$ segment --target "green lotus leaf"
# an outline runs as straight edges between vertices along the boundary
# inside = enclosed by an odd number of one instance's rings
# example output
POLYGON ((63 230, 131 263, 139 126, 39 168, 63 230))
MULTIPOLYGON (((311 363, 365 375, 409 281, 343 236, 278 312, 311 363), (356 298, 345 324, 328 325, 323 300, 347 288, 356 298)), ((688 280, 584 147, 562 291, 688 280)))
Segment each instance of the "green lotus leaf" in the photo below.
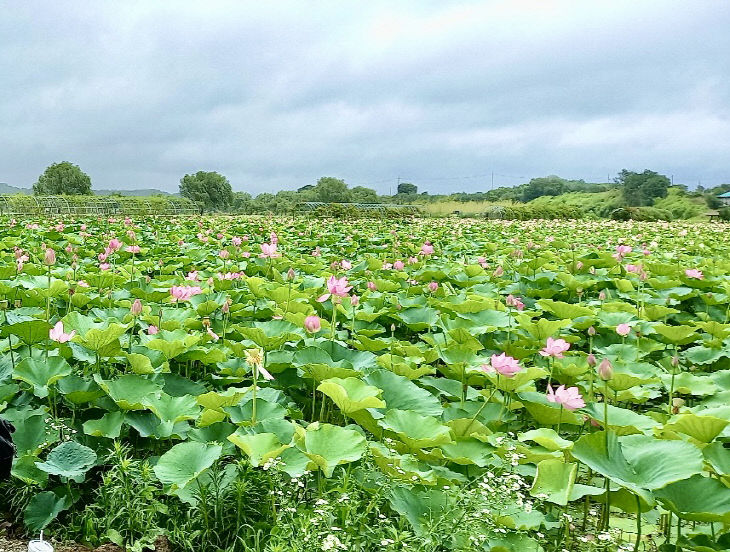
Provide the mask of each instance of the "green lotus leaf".
POLYGON ((103 380, 98 374, 94 374, 94 380, 115 403, 123 410, 142 410, 146 408, 145 404, 146 400, 162 390, 160 385, 142 376, 129 374, 121 376, 113 380, 103 380))
POLYGON ((90 378, 70 375, 59 380, 57 384, 58 391, 69 401, 75 404, 79 404, 90 403, 96 399, 105 395, 104 391, 90 378))
POLYGON ((530 493, 533 496, 541 498, 558 505, 565 506, 571 499, 571 495, 574 486, 578 468, 578 463, 567 463, 562 460, 554 459, 547 459, 537 463, 537 472, 530 493))
POLYGON ((33 496, 24 511, 24 523, 32 532, 38 532, 44 529, 63 511, 67 509, 71 506, 71 499, 67 496, 59 496, 50 491, 44 491, 33 496))
POLYGON ((79 482, 83 482, 86 473, 95 463, 97 459, 96 453, 91 449, 74 441, 66 441, 54 448, 49 454, 45 462, 37 462, 36 466, 40 469, 51 475, 55 475, 79 482))
POLYGON ((177 396, 173 397, 163 392, 158 394, 146 396, 142 400, 143 405, 147 408, 159 418, 161 422, 168 422, 172 424, 182 421, 189 420, 195 420, 200 413, 200 407, 197 402, 197 398, 190 395, 177 396))
POLYGON ((196 442, 183 442, 174 446, 160 457, 158 462, 153 469, 158 479, 173 492, 184 488, 212 466, 220 457, 222 453, 222 446, 218 444, 208 444, 196 442))
POLYGON ((709 443, 715 439, 725 428, 730 422, 730 420, 698 414, 690 413, 684 413, 672 418, 669 423, 665 424, 664 429, 678 432, 689 436, 702 443, 709 443))
POLYGON ((443 453, 444 457, 453 462, 460 465, 475 465, 481 467, 487 466, 494 456, 495 449, 491 446, 476 439, 463 439, 452 443, 444 444, 439 447, 443 453))
POLYGON ((417 534, 424 534, 428 529, 428 521, 437 519, 448 512, 449 502, 446 494, 442 491, 435 489, 422 489, 402 487, 396 487, 390 492, 389 503, 393 509, 406 518, 417 534))
POLYGON ((43 341, 49 339, 49 332, 52 326, 44 320, 29 320, 13 324, 3 325, 0 335, 6 338, 12 335, 18 337, 21 341, 27 345, 32 345, 43 341))
POLYGON ((594 316, 595 312, 592 308, 574 304, 551 300, 552 299, 542 299, 536 302, 540 308, 554 315, 559 319, 574 319, 584 317, 594 316))
POLYGON ((724 447, 722 443, 718 441, 716 441, 703 448, 702 451, 706 461, 707 461, 715 472, 723 476, 730 476, 730 450, 724 447))
POLYGON ((632 435, 623 437, 620 442, 615 433, 609 431, 607 436, 603 431, 582 436, 574 445, 571 454, 593 470, 635 493, 652 505, 654 501, 650 491, 662 488, 669 484, 692 476, 702 471, 702 455, 698 448, 689 443, 678 441, 664 441, 643 435, 632 435))
MULTIPOLYGON (((257 420, 274 419, 283 419, 287 414, 287 409, 278 403, 261 398, 256 398, 256 414, 257 420)), ((254 402, 252 398, 240 404, 230 407, 225 407, 224 410, 230 417, 231 421, 236 424, 250 423, 253 418, 253 406, 254 402)))
POLYGON ((363 379, 369 385, 382 390, 382 398, 389 409, 408 410, 426 416, 434 416, 439 417, 443 412, 443 408, 438 398, 407 378, 385 370, 378 370, 372 372, 363 379))
POLYGON ((40 398, 44 398, 48 396, 49 392, 49 387, 62 378, 71 374, 72 368, 64 358, 56 356, 50 356, 41 358, 26 358, 17 365, 13 375, 14 379, 22 381, 31 385, 34 395, 40 398))
POLYGON ((99 420, 89 420, 83 423, 83 430, 85 434, 97 437, 103 437, 113 439, 117 439, 120 435, 122 424, 124 420, 124 413, 120 411, 115 411, 104 414, 99 420))
POLYGON ((573 442, 566 439, 561 438, 557 432, 550 428, 540 428, 538 429, 532 430, 519 434, 518 438, 520 442, 532 441, 551 451, 564 450, 568 450, 573 447, 573 442))
MULTIPOLYGON (((637 413, 631 410, 617 407, 610 404, 607 405, 608 415, 608 428, 618 435, 628 435, 638 433, 646 433, 651 431, 655 427, 659 425, 652 417, 637 413)), ((604 405, 601 403, 593 403, 586 406, 583 410, 589 417, 605 426, 604 413, 604 405)))
POLYGON ((709 376, 697 375, 686 372, 677 373, 673 378, 671 374, 665 374, 661 375, 661 380, 663 385, 668 392, 673 386, 675 393, 699 396, 705 396, 713 394, 717 391, 717 385, 709 376))
POLYGON ((728 355, 728 351, 721 349, 717 349, 701 346, 696 346, 686 350, 684 353, 685 358, 689 363, 700 365, 711 364, 723 357, 728 355))
POLYGON ((692 521, 730 523, 730 489, 717 480, 697 474, 690 478, 675 482, 657 491, 656 496, 663 506, 683 519, 692 521))
POLYGON ((143 338, 143 345, 149 349, 159 351, 163 353, 168 361, 184 353, 197 344, 201 338, 199 335, 192 335, 182 329, 172 331, 160 330, 156 335, 143 338))
POLYGON ((367 384, 358 378, 351 377, 346 379, 336 378, 331 378, 323 381, 316 389, 321 392, 333 400, 333 401, 343 413, 349 415, 356 411, 368 408, 386 408, 386 403, 379 398, 382 393, 381 389, 367 384))
POLYGON ((19 479, 28 485, 38 486, 44 488, 47 484, 49 477, 48 473, 38 468, 36 464, 40 459, 36 456, 31 454, 27 454, 17 458, 12 465, 11 475, 19 479))
POLYGON ((406 410, 391 409, 387 411, 385 417, 377 423, 385 429, 394 432, 410 449, 419 449, 447 444, 453 441, 450 428, 442 424, 435 418, 431 416, 425 416, 415 412, 406 410))
POLYGON ((261 465, 270 459, 275 458, 288 448, 289 444, 282 444, 274 433, 261 433, 249 434, 244 432, 243 428, 239 428, 236 432, 228 436, 228 440, 235 444, 248 456, 252 466, 256 467, 261 465))
POLYGON ((299 449, 315 464, 322 470, 326 477, 331 477, 335 468, 339 465, 359 460, 366 451, 366 439, 359 431, 329 424, 322 424, 315 422, 307 427, 303 434, 295 435, 295 440, 299 449))
POLYGON ((436 309, 428 307, 416 307, 402 310, 397 314, 397 318, 413 331, 421 331, 435 326, 439 320, 439 316, 436 309))
POLYGON ((687 326, 671 326, 663 324, 659 324, 652 327, 659 334, 667 340, 667 342, 675 344, 686 344, 698 339, 694 328, 687 326))

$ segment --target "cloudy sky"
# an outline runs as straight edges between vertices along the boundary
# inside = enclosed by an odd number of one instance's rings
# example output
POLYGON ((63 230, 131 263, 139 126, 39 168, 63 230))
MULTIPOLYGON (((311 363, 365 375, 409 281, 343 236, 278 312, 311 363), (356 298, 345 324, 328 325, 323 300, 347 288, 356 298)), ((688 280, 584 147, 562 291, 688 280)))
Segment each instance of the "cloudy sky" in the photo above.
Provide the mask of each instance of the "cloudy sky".
POLYGON ((327 174, 388 193, 399 177, 433 193, 490 189, 492 171, 496 185, 511 185, 548 174, 603 182, 623 168, 657 170, 682 183, 712 185, 730 181, 730 2, 696 0, 452 1, 190 1, 32 1, 0 3, 0 182, 28 188, 49 163, 65 160, 77 163, 91 176, 94 188, 157 188, 176 192, 181 175, 199 170, 220 170, 235 188, 255 193, 296 188, 327 174))

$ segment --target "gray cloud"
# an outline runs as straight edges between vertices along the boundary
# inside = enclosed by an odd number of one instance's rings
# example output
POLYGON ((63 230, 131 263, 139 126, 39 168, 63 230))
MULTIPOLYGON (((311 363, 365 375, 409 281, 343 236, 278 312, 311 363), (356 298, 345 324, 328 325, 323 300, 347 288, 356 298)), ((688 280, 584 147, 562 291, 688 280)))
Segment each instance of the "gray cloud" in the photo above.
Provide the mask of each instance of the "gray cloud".
POLYGON ((235 189, 257 192, 300 187, 326 174, 387 192, 400 175, 433 192, 487 189, 490 177, 454 178, 497 173, 496 184, 517 184, 522 178, 551 174, 596 181, 623 168, 659 170, 689 184, 730 181, 727 153, 730 147, 730 4, 707 1, 466 1, 332 2, 147 2, 103 3, 87 1, 5 3, 0 23, 0 181, 28 187, 49 163, 61 160, 75 161, 91 175, 95 188, 155 187, 174 192, 184 172, 218 169, 229 177, 235 189))

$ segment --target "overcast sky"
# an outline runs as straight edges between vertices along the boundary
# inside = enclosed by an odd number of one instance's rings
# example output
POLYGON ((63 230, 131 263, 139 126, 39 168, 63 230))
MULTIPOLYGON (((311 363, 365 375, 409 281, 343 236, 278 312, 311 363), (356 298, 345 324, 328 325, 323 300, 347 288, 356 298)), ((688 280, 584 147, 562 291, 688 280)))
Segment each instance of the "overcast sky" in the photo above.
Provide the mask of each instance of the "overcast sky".
POLYGON ((65 160, 77 163, 92 177, 93 188, 157 188, 176 192, 181 175, 199 170, 220 170, 236 189, 256 193, 301 187, 326 174, 388 193, 399 177, 433 193, 488 190, 493 172, 496 185, 511 185, 548 174, 601 182, 623 168, 657 170, 692 186, 730 182, 730 2, 693 0, 517 1, 252 1, 32 1, 0 1, 0 182, 28 188, 49 163, 65 160))

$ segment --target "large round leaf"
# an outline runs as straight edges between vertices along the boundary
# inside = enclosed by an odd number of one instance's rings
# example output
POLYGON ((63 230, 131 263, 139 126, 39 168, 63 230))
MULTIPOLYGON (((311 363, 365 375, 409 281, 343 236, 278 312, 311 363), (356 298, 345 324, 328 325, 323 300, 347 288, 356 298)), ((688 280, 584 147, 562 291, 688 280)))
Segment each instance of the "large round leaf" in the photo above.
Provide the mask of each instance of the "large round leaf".
POLYGON ((86 473, 94 464, 97 459, 96 453, 91 449, 74 441, 68 441, 59 445, 50 452, 47 458, 46 462, 37 462, 36 466, 40 469, 51 475, 55 475, 73 480, 79 482, 83 481, 86 473))
POLYGON ((154 469, 156 476, 164 485, 169 486, 171 492, 184 488, 193 481, 202 473, 211 467, 222 454, 222 446, 218 444, 208 444, 196 442, 184 442, 174 446, 164 454, 160 458, 154 469))

